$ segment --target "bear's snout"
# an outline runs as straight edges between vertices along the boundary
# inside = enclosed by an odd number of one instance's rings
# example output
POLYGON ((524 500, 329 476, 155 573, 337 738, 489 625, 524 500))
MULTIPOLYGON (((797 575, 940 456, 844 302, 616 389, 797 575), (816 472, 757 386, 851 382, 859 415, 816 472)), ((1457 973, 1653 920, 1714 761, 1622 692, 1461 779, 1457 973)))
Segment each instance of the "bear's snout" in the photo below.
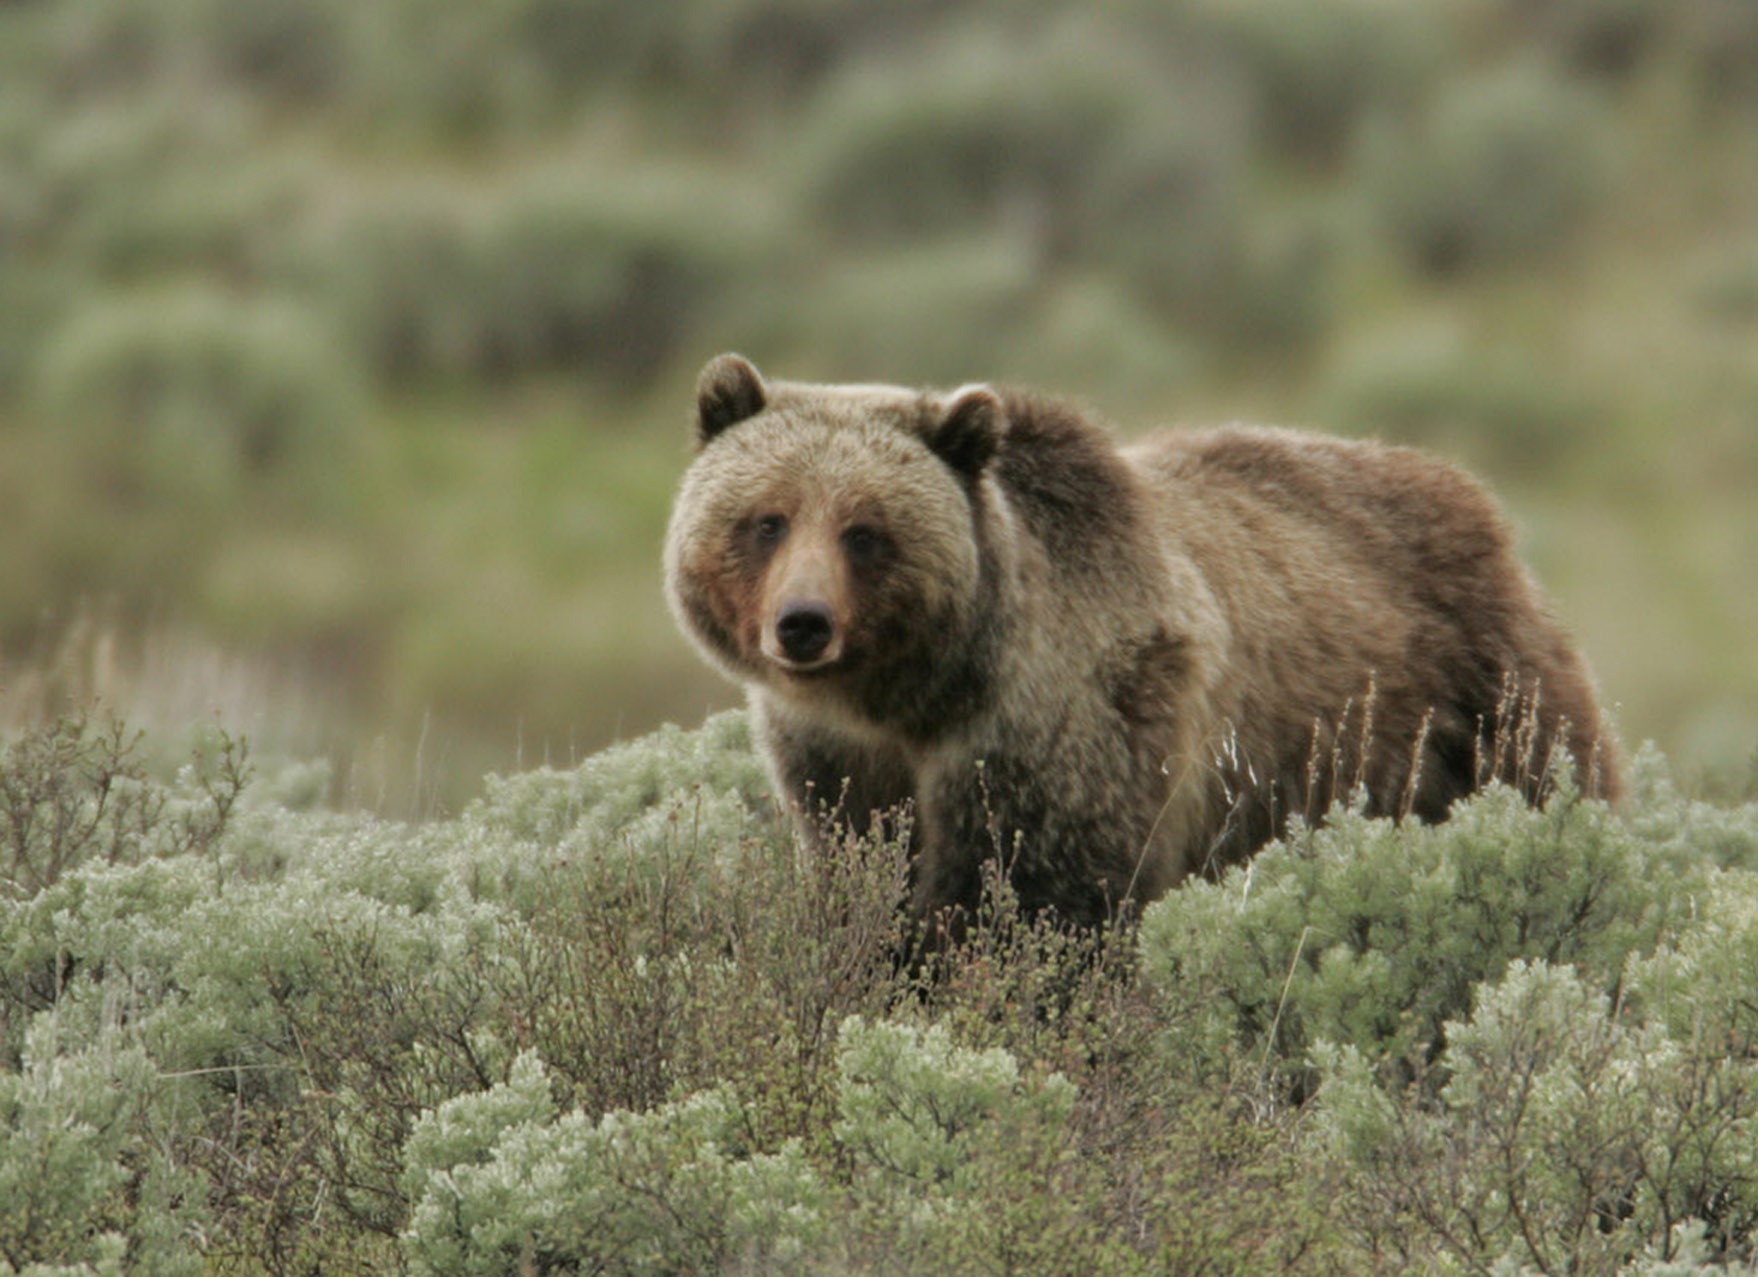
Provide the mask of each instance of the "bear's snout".
POLYGON ((833 523, 808 511, 795 520, 765 568, 762 612, 767 618, 760 641, 763 657, 785 672, 817 672, 843 658, 846 620, 851 614, 850 581, 838 552, 833 523))
POLYGON ((783 604, 774 627, 776 640, 782 655, 789 661, 803 666, 834 655, 829 651, 836 633, 835 621, 830 606, 818 601, 797 601, 783 604))

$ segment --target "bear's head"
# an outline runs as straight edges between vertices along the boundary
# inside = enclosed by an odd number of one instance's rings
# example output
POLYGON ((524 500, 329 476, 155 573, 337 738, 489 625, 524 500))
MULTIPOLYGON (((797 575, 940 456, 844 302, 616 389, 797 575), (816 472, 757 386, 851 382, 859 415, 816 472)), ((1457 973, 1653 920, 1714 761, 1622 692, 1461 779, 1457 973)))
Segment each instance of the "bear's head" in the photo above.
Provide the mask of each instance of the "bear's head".
POLYGON ((876 717, 903 683, 927 690, 936 661, 955 653, 980 618, 986 473, 1007 429, 1003 401, 988 387, 972 386, 947 394, 888 387, 766 382, 751 363, 733 354, 709 362, 698 381, 694 460, 686 474, 671 519, 665 552, 667 595, 680 624, 712 662, 733 677, 799 702, 840 702, 846 709, 876 717))

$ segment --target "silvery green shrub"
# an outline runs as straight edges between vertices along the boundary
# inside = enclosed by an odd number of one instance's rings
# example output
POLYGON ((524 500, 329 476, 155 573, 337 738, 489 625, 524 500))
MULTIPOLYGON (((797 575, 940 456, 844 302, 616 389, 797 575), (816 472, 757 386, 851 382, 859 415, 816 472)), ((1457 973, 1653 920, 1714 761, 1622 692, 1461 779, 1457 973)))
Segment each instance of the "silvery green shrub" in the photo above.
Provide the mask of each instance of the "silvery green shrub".
POLYGON ((956 1199, 970 1194, 985 1171, 975 1155, 990 1124, 1019 1110, 1056 1125, 1067 1120, 1074 1100, 1074 1087, 1054 1075, 1035 1088, 1024 1087, 1017 1061, 1000 1047, 980 1051, 957 1047, 945 1029, 883 1022, 867 1023, 856 1017, 844 1022, 839 1039, 840 1118, 834 1130, 839 1141, 873 1179, 925 1197, 942 1189, 956 1199))
POLYGON ((1100 1225, 1073 1118, 1078 1088, 1061 1074, 1023 1069, 1013 1054, 999 1047, 962 1047, 945 1027, 849 1017, 841 1027, 838 1047, 839 1115, 832 1132, 852 1168, 836 1267, 882 1272, 1064 1271, 1074 1264, 1085 1271, 1130 1271, 1141 1257, 1100 1225))
POLYGON ((1385 1088, 1356 1047, 1321 1043, 1313 1053, 1325 1078, 1318 1100, 1320 1130, 1351 1171, 1351 1224, 1367 1250, 1399 1254, 1417 1266, 1442 1263, 1468 1271, 1616 1271, 1642 1257, 1671 1262, 1705 1245, 1723 1258, 1747 1246, 1758 1209, 1758 1079, 1751 1061, 1719 1053, 1719 1043, 1674 1038, 1660 1022, 1631 1014, 1567 967, 1519 960, 1496 982, 1479 986, 1470 1018, 1449 1022, 1437 1068, 1447 1080, 1432 1101, 1385 1088))
POLYGON ((767 803, 769 781, 751 746, 747 719, 742 711, 728 711, 709 717, 699 729, 687 730, 669 725, 635 741, 613 746, 570 770, 540 768, 506 777, 489 777, 484 796, 465 814, 465 822, 549 849, 612 841, 615 837, 650 833, 665 820, 664 801, 678 797, 702 798, 706 836, 734 840, 748 832, 752 814, 767 803))
POLYGON ((126 1252, 129 1272, 172 1275, 203 1272, 193 1236, 207 1223, 200 1178, 177 1163, 169 1137, 177 1108, 165 1102, 175 1084, 162 1078, 145 1051, 112 1029, 91 1045, 64 1049, 52 1014, 35 1023, 19 1070, 0 1069, 0 1273, 119 1272, 126 1252))
POLYGON ((832 1129, 848 1168, 846 1184, 827 1178, 793 1139, 768 1154, 752 1148, 749 1111, 729 1086, 712 1088, 643 1113, 557 1114, 546 1069, 533 1055, 521 1055, 505 1084, 444 1103, 418 1121, 405 1148, 405 1187, 415 1204, 403 1241, 414 1272, 499 1274, 526 1265, 641 1274, 711 1270, 820 1271, 824 1266, 970 1272, 1030 1243, 1008 1234, 1035 1226, 1004 1207, 1036 1184, 1046 1148, 1060 1154, 1075 1098, 1075 1086, 1056 1075, 1033 1079, 1003 1049, 962 1049, 944 1029, 849 1017, 840 1028, 837 1052, 839 1118, 832 1129), (848 1250, 850 1235, 864 1238, 869 1251, 848 1250))
POLYGON ((1647 952, 1690 918, 1693 892, 1706 878, 1702 841, 1732 838, 1716 855, 1748 857, 1755 837, 1749 820, 1737 835, 1721 821, 1696 831, 1697 809, 1676 800, 1639 830, 1606 807, 1563 790, 1543 810, 1530 809, 1518 795, 1499 787, 1457 807, 1447 822, 1433 826, 1401 825, 1339 810, 1322 827, 1299 830, 1217 881, 1188 884, 1145 911, 1141 933, 1142 968, 1171 1027, 1170 1047, 1197 1067, 1223 1068, 1227 1060, 1248 1056, 1298 1090, 1308 1045, 1320 1039, 1356 1046, 1366 1056, 1407 1076, 1441 1048, 1443 1022, 1467 1013, 1476 984, 1496 979, 1515 958, 1579 964, 1593 984, 1609 990, 1618 982, 1628 954, 1647 952))
POLYGON ((1577 964, 1597 988, 1616 990, 1631 952, 1641 956, 1694 924, 1699 900, 1719 868, 1758 865, 1758 824, 1751 809, 1721 809, 1681 799, 1653 756, 1639 756, 1625 815, 1564 788, 1541 810, 1498 787, 1459 805, 1443 825, 1403 825, 1337 810, 1321 828, 1302 828, 1214 883, 1189 883, 1144 911, 1140 963, 1167 1023, 1167 1048, 1191 1068, 1219 1068, 1244 1058, 1299 1089, 1306 1049, 1319 1038, 1349 1045, 1405 1077, 1434 1056, 1443 1041, 1442 1023, 1470 1011, 1472 989, 1520 958, 1577 964))
POLYGON ((246 747, 223 733, 169 784, 151 781, 140 757, 140 737, 115 720, 101 725, 82 712, 0 743, 0 896, 24 899, 51 885, 73 867, 91 860, 113 865, 213 851, 250 776, 246 747))
MULTIPOLYGON (((1628 1268, 1658 1273, 1750 1259, 1758 1208, 1752 1053, 1758 1034, 1758 812, 1686 800, 1651 754, 1636 759, 1629 798, 1615 813, 1563 786, 1542 811, 1492 790, 1430 828, 1336 813, 1213 883, 1191 883, 1146 910, 1139 928, 1073 936, 1019 912, 999 880, 965 940, 916 973, 897 965, 904 848, 855 839, 809 855, 777 820, 741 714, 690 732, 669 729, 562 769, 497 779, 463 816, 416 825, 286 806, 271 783, 246 786, 219 818, 202 771, 133 780, 143 813, 112 857, 107 833, 0 891, 0 1204, 0 1263, 45 1274, 240 1268, 298 1272, 316 1254, 338 1269, 891 1272, 1353 1271, 1379 1263, 1442 1271, 1628 1268)), ((18 812, 89 814, 94 792, 78 749, 40 755, 61 778, 20 792, 18 812)))
POLYGON ((409 1136, 405 1179, 415 1203, 402 1243, 416 1274, 500 1274, 521 1269, 661 1273, 717 1272, 734 1263, 757 1271, 798 1257, 819 1231, 824 1188, 796 1142, 768 1154, 750 1150, 741 1104, 728 1088, 715 1088, 640 1114, 615 1111, 596 1120, 578 1111, 556 1116, 544 1068, 534 1056, 518 1059, 507 1082, 481 1095, 459 1096, 423 1117, 409 1136))

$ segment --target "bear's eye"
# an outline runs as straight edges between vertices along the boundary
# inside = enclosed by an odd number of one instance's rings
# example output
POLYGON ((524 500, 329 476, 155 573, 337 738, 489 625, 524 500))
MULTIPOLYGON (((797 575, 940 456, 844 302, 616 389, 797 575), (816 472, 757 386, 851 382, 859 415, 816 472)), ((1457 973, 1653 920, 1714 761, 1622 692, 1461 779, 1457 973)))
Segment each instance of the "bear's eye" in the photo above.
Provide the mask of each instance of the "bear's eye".
POLYGON ((874 564, 883 560, 890 553, 891 543, 887 535, 878 528, 866 525, 854 525, 843 532, 841 539, 843 546, 851 561, 857 564, 874 564))
POLYGON ((770 514, 757 520, 753 528, 756 541, 760 546, 772 548, 780 543, 786 534, 788 524, 786 517, 778 514, 770 514))

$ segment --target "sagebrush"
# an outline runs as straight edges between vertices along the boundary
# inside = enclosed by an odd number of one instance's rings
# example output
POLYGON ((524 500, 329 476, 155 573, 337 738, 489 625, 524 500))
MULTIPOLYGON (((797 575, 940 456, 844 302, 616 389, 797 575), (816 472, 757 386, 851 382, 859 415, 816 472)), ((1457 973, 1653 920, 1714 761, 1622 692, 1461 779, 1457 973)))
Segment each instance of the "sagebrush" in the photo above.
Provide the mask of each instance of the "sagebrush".
POLYGON ((1751 1263, 1757 1241, 1758 809, 1708 807, 1679 795, 1652 754, 1638 760, 1636 795, 1616 814, 1562 786, 1541 811, 1493 789, 1437 827, 1404 827, 1338 810, 1217 881, 1188 885, 1146 910, 1138 926, 1078 934, 1022 913, 998 873, 966 940, 919 970, 897 962, 907 847, 860 840, 805 857, 771 812, 740 714, 669 730, 562 769, 497 779, 461 817, 417 826, 282 805, 274 778, 246 779, 236 745, 155 779, 127 729, 80 719, 13 739, 0 755, 0 788, 12 826, 102 831, 69 843, 14 842, 0 885, 0 1273, 1044 1272, 1683 1271, 1751 1263), (121 825, 110 774, 136 787, 121 825))

